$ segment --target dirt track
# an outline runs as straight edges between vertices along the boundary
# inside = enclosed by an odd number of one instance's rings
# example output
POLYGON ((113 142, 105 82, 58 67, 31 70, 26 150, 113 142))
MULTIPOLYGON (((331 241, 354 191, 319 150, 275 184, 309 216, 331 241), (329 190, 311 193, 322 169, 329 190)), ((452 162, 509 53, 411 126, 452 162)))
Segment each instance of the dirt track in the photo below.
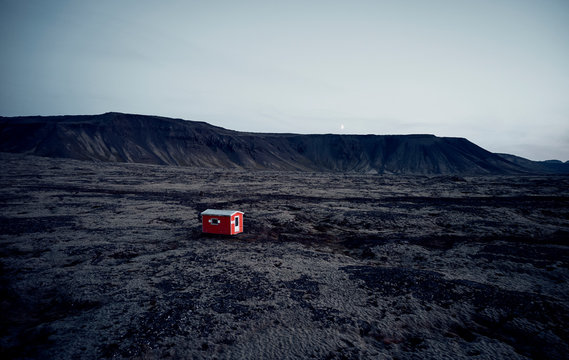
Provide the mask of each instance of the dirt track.
POLYGON ((0 354, 4 358, 215 358, 248 359, 315 358, 456 359, 535 358, 564 359, 569 352, 569 177, 414 177, 318 173, 229 171, 126 164, 105 164, 1 154, 0 186, 1 320, 0 354), (207 208, 234 208, 245 212, 245 233, 232 238, 201 235, 199 213, 207 208))

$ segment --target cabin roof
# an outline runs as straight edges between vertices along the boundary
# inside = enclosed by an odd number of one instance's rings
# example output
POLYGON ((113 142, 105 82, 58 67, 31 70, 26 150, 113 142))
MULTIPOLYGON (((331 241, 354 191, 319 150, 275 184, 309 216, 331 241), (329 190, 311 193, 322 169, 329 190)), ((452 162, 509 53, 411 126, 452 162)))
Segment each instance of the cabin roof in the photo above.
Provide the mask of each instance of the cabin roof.
POLYGON ((241 211, 235 210, 221 210, 211 209, 207 209, 201 213, 201 215, 205 215, 222 216, 231 216, 235 214, 236 213, 242 213, 241 211))

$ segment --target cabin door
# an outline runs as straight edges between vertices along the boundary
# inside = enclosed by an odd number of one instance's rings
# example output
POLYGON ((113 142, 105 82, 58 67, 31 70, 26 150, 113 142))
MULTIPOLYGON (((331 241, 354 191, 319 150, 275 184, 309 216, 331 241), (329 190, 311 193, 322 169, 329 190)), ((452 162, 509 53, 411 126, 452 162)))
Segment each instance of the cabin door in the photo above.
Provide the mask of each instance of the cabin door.
POLYGON ((238 216, 236 216, 234 220, 235 232, 239 232, 240 230, 240 217, 238 216))

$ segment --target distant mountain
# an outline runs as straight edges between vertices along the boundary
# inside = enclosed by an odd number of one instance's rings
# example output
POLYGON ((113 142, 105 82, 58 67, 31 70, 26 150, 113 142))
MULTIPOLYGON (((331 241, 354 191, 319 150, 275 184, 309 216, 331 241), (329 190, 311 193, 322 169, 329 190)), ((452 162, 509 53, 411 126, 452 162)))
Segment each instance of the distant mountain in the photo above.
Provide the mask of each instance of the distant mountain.
POLYGON ((0 152, 24 153, 42 156, 113 162, 127 162, 187 166, 250 169, 329 171, 410 174, 461 174, 465 175, 543 173, 569 173, 568 164, 548 165, 509 155, 491 153, 463 138, 449 138, 430 135, 336 135, 330 134, 312 135, 259 133, 239 132, 225 129, 202 122, 151 116, 116 113, 107 113, 100 115, 62 116, 0 117, 0 152))
POLYGON ((558 160, 534 161, 529 160, 522 157, 517 156, 508 154, 496 154, 498 155, 506 160, 523 167, 531 172, 540 173, 552 173, 569 174, 569 161, 565 162, 558 160))

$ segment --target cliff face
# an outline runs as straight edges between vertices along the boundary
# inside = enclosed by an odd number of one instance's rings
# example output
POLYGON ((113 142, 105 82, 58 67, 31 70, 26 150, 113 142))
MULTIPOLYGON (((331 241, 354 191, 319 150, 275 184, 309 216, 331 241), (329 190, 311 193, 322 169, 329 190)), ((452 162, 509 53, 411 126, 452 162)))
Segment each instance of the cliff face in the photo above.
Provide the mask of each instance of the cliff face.
POLYGON ((463 138, 442 138, 431 135, 313 135, 250 133, 232 131, 201 122, 150 116, 115 113, 108 113, 100 115, 74 116, 0 118, 0 152, 27 153, 40 156, 99 161, 144 163, 189 166, 252 169, 330 171, 346 171, 380 173, 421 174, 507 174, 533 172, 561 172, 527 165, 536 163, 515 162, 504 156, 489 152, 463 138))

